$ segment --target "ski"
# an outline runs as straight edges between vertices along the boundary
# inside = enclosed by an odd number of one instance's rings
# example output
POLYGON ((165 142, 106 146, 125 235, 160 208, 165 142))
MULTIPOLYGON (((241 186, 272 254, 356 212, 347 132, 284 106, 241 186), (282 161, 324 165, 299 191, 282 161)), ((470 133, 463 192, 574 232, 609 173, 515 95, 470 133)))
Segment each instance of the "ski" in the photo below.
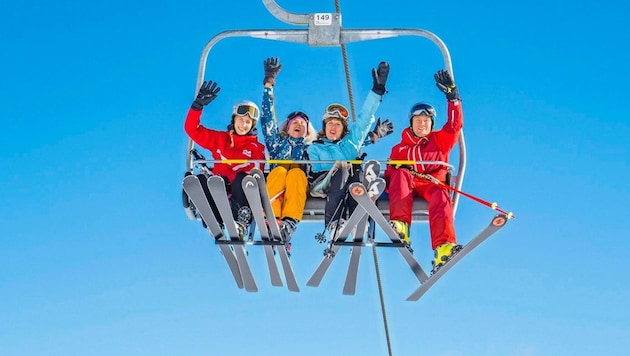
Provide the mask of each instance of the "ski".
MULTIPOLYGON (((351 251, 350 259, 343 290, 343 295, 354 295, 356 291, 359 264, 362 247, 358 243, 363 242, 367 229, 369 216, 366 214, 360 220, 354 233, 354 238, 353 240, 357 245, 352 246, 351 251)), ((375 200, 374 195, 380 191, 384 191, 384 186, 375 191, 371 184, 380 176, 380 163, 375 160, 369 160, 364 165, 364 180, 364 184, 368 189, 368 195, 375 200)))
POLYGON ((397 249, 409 266, 421 284, 427 281, 429 277, 418 262, 415 259, 407 247, 403 245, 398 234, 382 214, 378 208, 368 195, 364 186, 359 183, 352 183, 350 186, 350 195, 357 201, 358 205, 365 209, 370 216, 379 227, 384 231, 387 236, 391 239, 392 243, 400 245, 397 249))
MULTIPOLYGON (((261 236, 264 241, 269 242, 271 241, 268 230, 266 227, 262 204, 257 181, 251 176, 246 176, 242 182, 243 189, 250 206, 255 221, 261 236)), ((267 264, 269 270, 271 283, 274 286, 284 286, 275 260, 272 244, 265 244, 264 248, 267 264)))
POLYGON ((208 177, 208 187, 221 215, 224 224, 232 242, 240 242, 233 245, 234 251, 240 267, 245 289, 250 292, 257 292, 258 288, 255 281, 250 267, 246 257, 245 242, 241 240, 235 223, 225 187, 224 179, 220 176, 214 176, 208 177))
MULTIPOLYGON (((277 249, 278 253, 283 269, 287 286, 290 291, 299 292, 299 287, 291 264, 290 259, 284 244, 288 243, 288 241, 283 241, 277 221, 271 205, 271 202, 266 188, 266 184, 263 172, 259 168, 255 168, 250 171, 250 175, 257 181, 260 198, 269 228, 273 238, 285 243, 277 249)), ((266 225, 261 225, 261 228, 266 225)))
MULTIPOLYGON (((216 241, 221 240, 226 240, 225 235, 213 212, 204 192, 201 183, 196 175, 189 175, 183 179, 183 188, 208 228, 210 234, 214 237, 216 241)), ((243 281, 238 262, 234 254, 228 245, 222 244, 218 244, 219 248, 226 261, 238 287, 243 289, 243 281)))
POLYGON ((496 214, 493 218, 488 226, 485 228, 458 252, 452 256, 449 260, 430 276, 430 278, 426 281, 405 300, 410 301, 417 301, 452 267, 475 248, 503 227, 507 223, 508 217, 504 214, 496 214))
MULTIPOLYGON (((351 249, 349 263, 343 290, 343 295, 354 295, 356 291, 356 287, 357 281, 359 264, 362 246, 358 245, 353 245, 351 249)), ((357 224, 356 228, 353 232, 353 242, 358 244, 364 241, 363 240, 368 222, 368 216, 364 215, 357 224)))
MULTIPOLYGON (((361 254, 362 246, 358 245, 354 245, 350 251, 350 263, 348 263, 348 271, 346 274, 346 280, 343 287, 343 295, 354 295, 357 288, 357 279, 359 271, 359 261, 361 254)), ((371 194, 370 194, 374 189, 371 185, 379 176, 381 172, 381 164, 375 160, 368 160, 363 167, 363 177, 365 182, 365 186, 368 187, 368 195, 374 200, 374 195, 380 191, 384 191, 386 187, 378 187, 378 190, 371 194)), ((369 215, 365 214, 361 219, 354 234, 354 242, 358 244, 358 243, 362 242, 367 231, 369 215)))
MULTIPOLYGON (((341 246, 336 244, 345 241, 355 227, 367 213, 359 204, 338 234, 338 235, 330 239, 329 247, 325 250, 325 256, 307 283, 308 286, 315 287, 319 286, 324 276, 341 246)), ((379 192, 372 197, 375 201, 384 190, 385 182, 382 178, 377 178, 372 184, 372 191, 377 191, 379 192)), ((365 189, 361 183, 357 183, 365 192, 365 189)))

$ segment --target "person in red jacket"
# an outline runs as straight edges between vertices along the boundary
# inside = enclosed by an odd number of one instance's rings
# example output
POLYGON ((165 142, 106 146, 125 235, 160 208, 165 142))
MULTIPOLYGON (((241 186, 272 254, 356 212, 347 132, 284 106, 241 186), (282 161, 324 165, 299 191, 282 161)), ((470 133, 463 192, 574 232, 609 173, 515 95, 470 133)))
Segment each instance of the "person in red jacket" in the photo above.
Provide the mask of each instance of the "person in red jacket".
MULTIPOLYGON (((411 221, 413 196, 424 198, 428 203, 429 223, 432 247, 434 251, 433 272, 447 262, 449 257, 461 247, 457 243, 453 220, 453 210, 451 198, 446 188, 434 183, 429 179, 436 179, 444 183, 447 175, 447 167, 439 164, 414 164, 412 165, 388 165, 385 172, 390 205, 390 216, 391 224, 401 237, 404 243, 410 245, 409 228, 411 221)), ((448 109, 447 121, 440 130, 433 131, 436 114, 434 107, 425 103, 414 104, 409 113, 410 126, 402 131, 402 141, 393 147, 389 159, 393 161, 397 160, 418 161, 437 161, 448 162, 449 153, 457 141, 463 124, 463 119, 460 96, 451 76, 446 70, 440 70, 434 76, 438 88, 446 94, 448 109)))
MULTIPOLYGON (((200 118, 204 107, 216 98, 220 90, 216 82, 206 81, 202 85, 186 117, 184 128, 189 137, 200 146, 211 151, 214 160, 234 160, 238 159, 253 160, 265 160, 264 145, 257 140, 256 124, 260 116, 260 111, 257 105, 251 101, 242 101, 233 107, 231 122, 225 131, 209 129, 200 124, 200 118)), ((223 176, 230 199, 232 212, 238 227, 242 240, 253 217, 241 184, 242 180, 256 164, 252 163, 214 163, 213 174, 223 176)), ((218 221, 223 224, 217 208, 205 184, 207 177, 202 177, 201 182, 209 202, 218 221)), ((258 168, 263 169, 265 163, 260 163, 258 168)))

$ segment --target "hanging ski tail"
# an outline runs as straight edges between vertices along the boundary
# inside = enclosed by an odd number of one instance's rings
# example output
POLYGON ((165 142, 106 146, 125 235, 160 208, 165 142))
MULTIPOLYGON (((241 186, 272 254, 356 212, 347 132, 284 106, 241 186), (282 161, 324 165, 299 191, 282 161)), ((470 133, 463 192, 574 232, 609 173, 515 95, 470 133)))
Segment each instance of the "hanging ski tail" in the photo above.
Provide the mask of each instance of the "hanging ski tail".
POLYGON ((393 244, 396 244, 398 250, 413 272, 420 283, 424 283, 429 277, 418 262, 416 261, 411 252, 407 247, 400 239, 400 237, 380 211, 375 202, 371 200, 364 186, 358 183, 354 183, 350 185, 350 191, 351 195, 357 202, 370 216, 374 221, 385 233, 389 237, 393 244))
MULTIPOLYGON (((375 160, 369 160, 365 162, 363 170, 363 181, 366 188, 371 199, 376 200, 385 189, 385 182, 380 177, 380 163, 375 160), (379 183, 376 179, 380 179, 379 183)), ((351 249, 351 254, 343 290, 343 295, 354 295, 356 291, 357 278, 362 246, 354 245, 351 249)), ((353 242, 357 244, 363 242, 366 235, 370 219, 369 215, 364 215, 358 223, 354 232, 353 242)))
MULTIPOLYGON (((258 227, 261 236, 264 241, 269 242, 271 241, 264 216, 262 204, 257 181, 250 175, 243 178, 242 183, 243 189, 252 211, 253 217, 255 222, 258 227)), ((279 271, 274 256, 273 246, 269 244, 264 244, 264 250, 272 286, 283 286, 279 271)))
POLYGON ((469 253, 489 237, 501 229, 506 224, 509 218, 506 214, 497 214, 492 219, 489 225, 485 228, 459 251, 455 254, 443 265, 427 280, 406 299, 408 301, 417 301, 451 268, 467 255, 469 253))
POLYGON ((277 249, 278 253, 283 269, 287 286, 290 291, 299 292, 299 288, 290 260, 286 246, 288 242, 284 241, 274 214, 266 187, 266 183, 263 171, 257 168, 255 168, 250 171, 250 175, 257 181, 260 198, 266 218, 266 222, 269 229, 274 240, 282 241, 284 245, 277 249))
MULTIPOLYGON (((365 243, 364 239, 368 232, 368 228, 371 220, 370 215, 364 211, 363 216, 357 225, 354 234, 354 238, 353 242, 357 244, 352 246, 351 250, 351 254, 343 290, 343 295, 354 295, 356 291, 356 286, 357 282, 360 257, 363 245, 357 245, 360 243, 365 243)), ((369 196, 372 201, 376 201, 384 191, 386 185, 384 179, 380 178, 377 173, 376 178, 372 177, 366 188, 369 196)), ((362 206, 357 206, 357 210, 363 210, 362 206)))
POLYGON ((226 229, 230 237, 234 250, 237 259, 241 268, 241 274, 243 278, 245 289, 250 292, 257 292, 258 289, 246 256, 245 243, 241 238, 235 223, 228 198, 224 179, 220 176, 215 175, 208 178, 208 187, 213 199, 217 206, 220 213, 226 229))
MULTIPOLYGON (((307 286, 315 287, 319 286, 324 276, 341 246, 335 243, 344 243, 348 237, 352 232, 363 217, 367 215, 366 211, 360 207, 357 207, 340 230, 338 234, 333 235, 329 243, 328 248, 324 250, 324 257, 308 281, 307 286)), ((384 190, 385 186, 385 182, 381 177, 371 183, 378 188, 369 189, 374 192, 379 190, 378 194, 374 195, 372 199, 376 200, 384 190)), ((351 274, 357 272, 350 271, 351 274)), ((356 278, 351 275, 350 278, 356 278)), ((360 183, 354 183, 356 184, 363 185, 360 183)))
MULTIPOLYGON (((196 209, 200 216, 206 224, 207 228, 216 241, 220 240, 225 241, 225 236, 222 228, 218 222, 212 210, 198 176, 194 175, 189 175, 184 178, 183 187, 196 209)), ((244 286, 239 263, 233 252, 227 244, 219 244, 219 249, 224 257, 233 276, 238 287, 242 289, 244 286)))

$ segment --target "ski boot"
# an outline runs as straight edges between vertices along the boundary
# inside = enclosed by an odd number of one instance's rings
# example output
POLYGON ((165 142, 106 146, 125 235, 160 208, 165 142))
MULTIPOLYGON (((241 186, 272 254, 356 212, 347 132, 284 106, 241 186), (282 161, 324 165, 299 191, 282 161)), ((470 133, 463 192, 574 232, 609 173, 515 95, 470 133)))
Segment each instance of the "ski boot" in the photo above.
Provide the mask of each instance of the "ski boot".
POLYGON ((462 249, 462 246, 451 243, 446 243, 439 246, 434 250, 434 254, 435 258, 432 262, 432 273, 436 272, 449 261, 449 259, 462 249))
POLYGON ((285 243, 285 248, 289 257, 291 256, 291 244, 290 240, 291 240, 293 234, 297 228, 297 224, 299 221, 295 219, 289 217, 285 217, 279 221, 280 230, 282 239, 285 243))
POLYGON ((336 220, 329 223, 330 239, 329 239, 331 242, 336 240, 336 239, 344 228, 346 221, 345 219, 338 219, 340 220, 336 220))
POLYGON ((413 250, 411 246, 411 243, 409 235, 409 227, 407 223, 402 221, 396 220, 392 220, 390 223, 393 228, 397 233, 398 234, 401 241, 410 252, 413 253, 413 250))
POLYGON ((293 233, 294 233, 297 228, 297 224, 299 221, 295 219, 288 217, 286 217, 280 220, 279 221, 279 225, 282 239, 286 242, 290 241, 293 233))
POLYGON ((246 206, 243 206, 239 208, 237 216, 235 221, 236 223, 239 234, 239 238, 244 241, 250 224, 252 219, 252 213, 250 208, 246 206))

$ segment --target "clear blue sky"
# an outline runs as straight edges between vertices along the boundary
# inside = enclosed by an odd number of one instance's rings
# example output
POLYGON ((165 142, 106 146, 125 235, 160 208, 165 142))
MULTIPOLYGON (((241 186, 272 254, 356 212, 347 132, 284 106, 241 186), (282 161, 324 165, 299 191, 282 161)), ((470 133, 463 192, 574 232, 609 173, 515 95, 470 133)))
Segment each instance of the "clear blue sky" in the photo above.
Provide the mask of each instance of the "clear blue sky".
MULTIPOLYGON (((349 252, 340 255, 318 289, 304 285, 322 257, 323 246, 313 239, 321 224, 301 224, 294 240, 292 261, 302 292, 294 293, 270 285, 261 248, 250 248, 250 258, 261 292, 248 294, 236 287, 221 255, 199 223, 187 219, 181 206, 181 181, 185 168, 186 137, 182 123, 193 96, 201 48, 218 32, 234 29, 283 29, 292 27, 273 18, 259 1, 114 1, 85 4, 69 1, 6 2, 0 12, 0 173, 0 355, 387 355, 387 350, 371 252, 364 251, 356 296, 341 295, 349 252)), ((450 48, 455 75, 464 103, 468 167, 463 189, 515 212, 518 217, 461 262, 415 304, 404 300, 419 285, 396 251, 378 250, 394 355, 569 355, 626 354, 630 349, 628 230, 630 128, 626 109, 630 34, 625 25, 628 4, 603 1, 472 2, 341 0, 344 28, 420 28, 436 33, 450 48)), ((275 90, 279 116, 299 108, 309 113, 318 128, 323 107, 333 101, 348 103, 339 48, 322 48, 252 39, 223 40, 210 55, 206 78, 217 81, 223 89, 201 120, 209 127, 225 128, 233 103, 246 98, 260 102, 263 58, 277 55, 284 65, 275 90)), ((383 59, 392 63, 388 92, 377 114, 395 121, 396 133, 368 149, 369 158, 384 159, 405 125, 409 105, 425 99, 438 106, 438 125, 443 124, 445 103, 431 76, 442 66, 438 49, 425 39, 407 37, 347 45, 356 100, 361 101, 371 85, 370 69, 383 59)), ((493 211, 463 198, 455 221, 460 242, 465 243, 491 219, 493 211)), ((411 227, 416 258, 428 269, 431 256, 426 224, 411 227)), ((334 12, 334 1, 278 1, 286 9, 295 13, 334 12)))

